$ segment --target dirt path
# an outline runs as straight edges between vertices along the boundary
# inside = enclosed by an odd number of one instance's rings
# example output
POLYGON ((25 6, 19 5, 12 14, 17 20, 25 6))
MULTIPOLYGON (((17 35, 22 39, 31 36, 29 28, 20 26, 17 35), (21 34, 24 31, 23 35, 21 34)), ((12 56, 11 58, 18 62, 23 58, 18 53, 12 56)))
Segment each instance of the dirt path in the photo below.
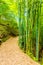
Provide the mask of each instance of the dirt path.
POLYGON ((18 37, 13 38, 11 37, 10 39, 3 43, 0 47, 0 65, 39 65, 39 64, 35 62, 27 55, 21 51, 18 45, 18 37))

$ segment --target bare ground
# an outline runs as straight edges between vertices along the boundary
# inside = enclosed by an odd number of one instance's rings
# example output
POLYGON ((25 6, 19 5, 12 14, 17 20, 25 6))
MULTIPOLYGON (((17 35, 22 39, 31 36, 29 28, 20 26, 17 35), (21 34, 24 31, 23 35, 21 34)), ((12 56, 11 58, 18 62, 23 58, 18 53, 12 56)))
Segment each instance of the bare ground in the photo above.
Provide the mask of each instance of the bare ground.
POLYGON ((0 47, 0 65, 41 65, 32 60, 29 56, 22 52, 18 45, 18 37, 13 38, 12 36, 10 39, 3 43, 0 47))

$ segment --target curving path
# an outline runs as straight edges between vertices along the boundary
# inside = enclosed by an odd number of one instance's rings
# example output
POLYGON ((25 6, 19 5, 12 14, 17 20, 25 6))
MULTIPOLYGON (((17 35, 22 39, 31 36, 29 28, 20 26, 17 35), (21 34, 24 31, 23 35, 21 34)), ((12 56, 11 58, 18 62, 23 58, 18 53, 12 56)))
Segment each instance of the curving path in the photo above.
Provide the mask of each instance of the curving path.
POLYGON ((3 43, 0 47, 0 65, 39 65, 39 64, 32 60, 29 56, 22 52, 18 45, 18 37, 13 38, 12 36, 10 39, 3 43))

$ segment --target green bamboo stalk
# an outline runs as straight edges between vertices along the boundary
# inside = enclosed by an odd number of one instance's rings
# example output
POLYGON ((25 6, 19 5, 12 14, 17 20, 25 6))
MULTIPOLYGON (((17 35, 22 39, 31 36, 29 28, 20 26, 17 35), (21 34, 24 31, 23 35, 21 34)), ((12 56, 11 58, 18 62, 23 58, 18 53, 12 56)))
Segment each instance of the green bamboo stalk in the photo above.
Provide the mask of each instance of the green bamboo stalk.
POLYGON ((31 9, 30 4, 31 0, 28 0, 27 3, 27 38, 26 49, 27 54, 30 49, 30 13, 31 9))
POLYGON ((24 48, 24 52, 26 49, 26 28, 25 30, 26 26, 25 22, 26 24, 25 19, 25 0, 22 0, 22 16, 23 22, 22 21, 23 31, 22 33, 24 34, 22 34, 23 36, 24 48))
POLYGON ((40 0, 37 5, 37 16, 36 20, 37 18, 36 23, 36 58, 38 62, 39 56, 39 42, 40 30, 40 2, 39 4, 40 0))
POLYGON ((18 2, 18 11, 19 23, 19 43, 21 46, 21 5, 20 0, 18 2))
MULTIPOLYGON (((34 29, 36 22, 36 5, 34 0, 32 0, 32 35, 34 38, 34 29)), ((31 44, 31 51, 34 56, 33 52, 34 54, 33 48, 34 44, 34 40, 33 40, 32 39, 31 44), (33 43, 32 42, 33 41, 33 43)))

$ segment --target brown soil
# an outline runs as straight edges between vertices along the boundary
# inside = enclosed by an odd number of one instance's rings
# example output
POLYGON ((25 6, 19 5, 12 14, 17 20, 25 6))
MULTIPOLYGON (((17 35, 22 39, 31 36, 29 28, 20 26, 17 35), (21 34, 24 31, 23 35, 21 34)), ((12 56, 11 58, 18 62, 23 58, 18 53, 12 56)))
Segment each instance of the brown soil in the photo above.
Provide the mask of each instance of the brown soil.
POLYGON ((0 47, 0 65, 41 65, 32 60, 29 56, 22 52, 23 51, 19 48, 18 43, 18 37, 14 37, 16 38, 11 37, 10 39, 3 43, 2 44, 0 47))

